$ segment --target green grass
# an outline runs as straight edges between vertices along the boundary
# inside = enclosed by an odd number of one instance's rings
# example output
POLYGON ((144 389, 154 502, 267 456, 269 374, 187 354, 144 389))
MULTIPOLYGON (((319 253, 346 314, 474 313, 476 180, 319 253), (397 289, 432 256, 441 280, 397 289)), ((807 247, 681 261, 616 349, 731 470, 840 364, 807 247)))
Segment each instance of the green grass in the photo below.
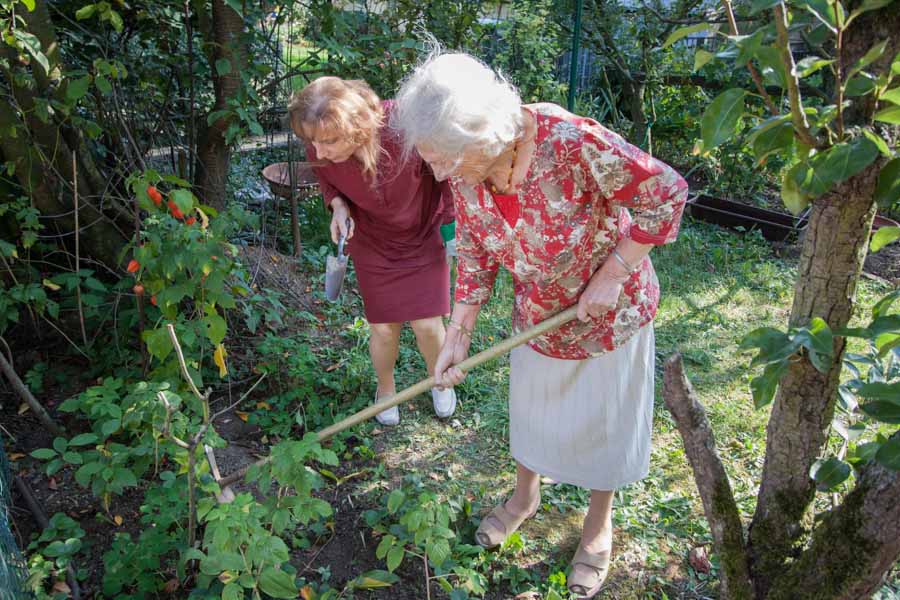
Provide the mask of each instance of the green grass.
MULTIPOLYGON (((652 251, 663 295, 656 320, 657 360, 657 392, 650 473, 645 480, 617 491, 614 509, 614 553, 605 598, 715 598, 716 573, 699 577, 686 563, 690 548, 710 543, 711 538, 678 432, 660 397, 662 361, 674 352, 681 352, 696 393, 708 411, 722 457, 745 521, 752 515, 765 448, 765 428, 770 411, 755 409, 749 392, 750 356, 737 350, 741 337, 760 326, 786 327, 797 263, 773 255, 770 245, 755 233, 741 235, 687 219, 676 243, 652 251)), ((401 407, 402 424, 388 431, 369 423, 359 432, 377 453, 379 464, 375 474, 354 481, 355 493, 375 499, 388 490, 398 488, 405 474, 417 473, 429 488, 447 497, 468 497, 480 515, 509 494, 514 484, 514 463, 508 452, 507 402, 509 363, 507 356, 472 372, 457 390, 461 405, 450 423, 434 418, 429 395, 401 407)), ((587 492, 569 485, 543 485, 543 509, 521 529, 522 548, 495 556, 491 565, 491 590, 520 593, 532 590, 544 597, 565 569, 578 541, 587 492)), ((325 365, 340 360, 359 389, 345 391, 352 398, 343 411, 364 405, 374 392, 375 379, 368 360, 367 334, 359 298, 345 292, 346 305, 321 305, 326 317, 324 327, 340 344, 318 348, 325 365)), ((502 270, 490 302, 482 310, 473 339, 473 354, 510 335, 511 277, 502 270)), ((318 203, 308 204, 302 229, 307 252, 302 262, 314 288, 321 289, 324 256, 333 250, 325 233, 328 216, 318 203)), ((409 327, 404 330, 396 373, 399 390, 427 376, 409 327)), ((857 321, 887 288, 863 279, 858 292, 857 321)))

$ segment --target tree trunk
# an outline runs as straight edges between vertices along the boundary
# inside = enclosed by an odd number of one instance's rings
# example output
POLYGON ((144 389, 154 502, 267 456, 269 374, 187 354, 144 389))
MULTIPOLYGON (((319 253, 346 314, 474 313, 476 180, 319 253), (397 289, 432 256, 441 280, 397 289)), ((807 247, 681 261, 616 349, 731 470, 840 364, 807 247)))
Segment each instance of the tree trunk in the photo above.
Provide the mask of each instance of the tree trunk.
MULTIPOLYGON (((801 539, 807 528, 808 509, 815 493, 814 483, 809 476, 810 467, 820 455, 832 420, 844 349, 844 339, 836 337, 833 346, 833 361, 827 373, 819 373, 806 358, 792 362, 787 373, 782 377, 768 424, 766 454, 756 512, 750 527, 751 568, 758 596, 764 597, 788 559, 795 555, 794 544, 801 539)), ((858 280, 865 256, 875 209, 873 195, 881 160, 844 182, 814 202, 800 262, 790 322, 791 327, 807 325, 813 317, 822 317, 832 329, 846 326, 852 314, 858 280)))
MULTIPOLYGON (((211 112, 227 110, 231 104, 238 102, 242 84, 242 73, 246 72, 248 50, 243 36, 244 28, 243 17, 222 0, 212 0, 212 22, 203 32, 207 44, 212 47, 210 64, 213 69, 215 103, 211 112), (224 59, 229 62, 230 71, 221 76, 216 71, 216 62, 224 59)), ((226 197, 226 185, 230 167, 231 146, 226 142, 226 130, 238 119, 234 112, 209 124, 205 116, 199 123, 198 144, 195 181, 198 193, 205 203, 218 209, 224 208, 226 197)))
POLYGON ((647 134, 647 118, 644 105, 644 98, 646 87, 646 81, 642 79, 637 79, 623 78, 623 88, 629 108, 632 122, 632 126, 630 134, 630 139, 633 144, 642 148, 647 134))
MULTIPOLYGON (((852 491, 838 507, 825 516, 816 528, 809 547, 776 582, 766 600, 790 600, 798 598, 853 600, 870 597, 883 583, 884 574, 891 568, 900 553, 900 477, 900 473, 875 463, 864 469, 852 491)), ((892 436, 895 440, 900 438, 900 432, 892 436)))

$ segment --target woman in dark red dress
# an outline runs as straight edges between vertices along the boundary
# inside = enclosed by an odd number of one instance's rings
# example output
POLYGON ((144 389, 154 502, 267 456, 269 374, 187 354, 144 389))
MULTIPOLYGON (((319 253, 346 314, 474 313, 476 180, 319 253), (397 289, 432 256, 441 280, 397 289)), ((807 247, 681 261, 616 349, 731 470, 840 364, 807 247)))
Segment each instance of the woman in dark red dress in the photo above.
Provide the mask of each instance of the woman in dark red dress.
MULTIPOLYGON (((314 168, 327 207, 332 211, 331 235, 335 244, 340 234, 346 236, 370 328, 370 353, 378 381, 375 400, 395 394, 394 367, 398 356, 400 333, 404 322, 410 322, 430 374, 445 337, 442 316, 450 312, 450 276, 439 226, 453 220, 453 205, 444 185, 435 181, 432 171, 416 153, 404 160, 401 139, 386 125, 394 102, 381 100, 364 81, 321 77, 294 94, 289 106, 292 130, 307 143, 307 155, 311 161, 322 160, 326 164, 314 168)), ((439 417, 450 417, 456 408, 456 395, 452 389, 432 392, 435 411, 439 417)), ((378 414, 377 419, 384 425, 399 423, 399 410, 395 407, 378 414)))

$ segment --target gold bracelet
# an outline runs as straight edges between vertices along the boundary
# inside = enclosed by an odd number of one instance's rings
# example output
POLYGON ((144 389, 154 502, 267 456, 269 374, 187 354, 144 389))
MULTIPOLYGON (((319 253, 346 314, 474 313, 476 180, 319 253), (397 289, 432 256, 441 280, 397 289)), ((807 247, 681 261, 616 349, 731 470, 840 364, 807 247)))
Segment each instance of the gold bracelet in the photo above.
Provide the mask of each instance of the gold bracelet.
POLYGON ((448 327, 455 327, 464 335, 471 337, 473 332, 465 327, 460 323, 458 323, 451 318, 448 323, 448 327))

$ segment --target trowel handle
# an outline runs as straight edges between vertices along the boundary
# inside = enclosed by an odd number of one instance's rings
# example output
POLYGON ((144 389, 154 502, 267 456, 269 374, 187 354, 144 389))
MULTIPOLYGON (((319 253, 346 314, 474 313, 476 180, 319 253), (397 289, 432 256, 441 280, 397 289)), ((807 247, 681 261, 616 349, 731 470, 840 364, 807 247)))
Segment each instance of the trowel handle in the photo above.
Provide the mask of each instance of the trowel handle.
MULTIPOLYGON (((342 259, 344 255, 344 247, 346 240, 346 235, 340 235, 338 244, 338 248, 337 257, 342 259)), ((346 220, 346 230, 349 232, 351 224, 351 219, 349 216, 346 220)))

